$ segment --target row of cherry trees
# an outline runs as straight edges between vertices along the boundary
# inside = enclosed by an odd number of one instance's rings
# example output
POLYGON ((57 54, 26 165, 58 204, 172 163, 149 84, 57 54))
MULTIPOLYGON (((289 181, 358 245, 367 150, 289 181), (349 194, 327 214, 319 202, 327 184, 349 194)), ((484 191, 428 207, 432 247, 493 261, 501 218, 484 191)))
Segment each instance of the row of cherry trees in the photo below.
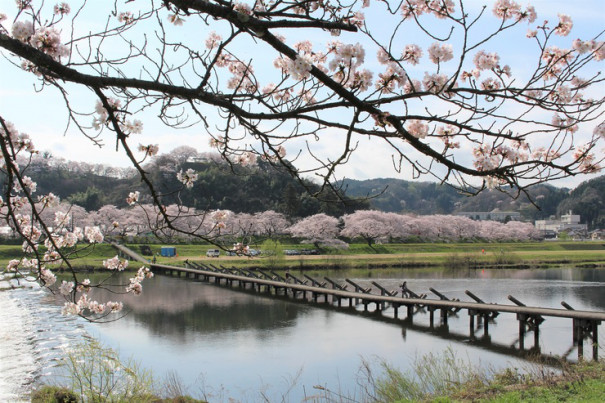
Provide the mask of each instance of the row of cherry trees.
POLYGON ((292 223, 283 214, 272 211, 259 212, 254 214, 236 213, 226 210, 215 210, 204 215, 192 208, 183 208, 175 204, 165 207, 165 212, 171 219, 171 227, 158 218, 156 208, 149 203, 127 208, 119 208, 113 205, 107 205, 96 211, 88 212, 80 206, 63 203, 43 211, 42 218, 48 222, 56 221, 56 217, 68 217, 71 228, 97 227, 104 236, 145 236, 153 233, 168 241, 191 238, 182 234, 194 234, 210 238, 228 247, 230 242, 253 243, 260 239, 288 235, 320 246, 346 246, 341 239, 365 241, 369 244, 405 240, 411 238, 427 241, 454 241, 480 239, 491 241, 503 241, 536 239, 539 235, 533 224, 511 220, 506 224, 494 221, 476 221, 463 216, 443 215, 423 215, 401 214, 368 210, 362 210, 337 218, 322 214, 317 214, 292 223))

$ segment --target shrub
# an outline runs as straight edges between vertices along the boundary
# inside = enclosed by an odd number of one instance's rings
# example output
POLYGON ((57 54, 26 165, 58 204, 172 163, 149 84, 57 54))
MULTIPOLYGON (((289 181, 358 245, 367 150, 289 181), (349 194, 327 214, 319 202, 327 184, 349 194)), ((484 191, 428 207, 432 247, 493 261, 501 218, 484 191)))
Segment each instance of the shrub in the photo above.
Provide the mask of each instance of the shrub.
POLYGON ((78 403, 78 397, 75 393, 68 389, 63 387, 53 386, 44 385, 32 393, 31 398, 31 403, 78 403))

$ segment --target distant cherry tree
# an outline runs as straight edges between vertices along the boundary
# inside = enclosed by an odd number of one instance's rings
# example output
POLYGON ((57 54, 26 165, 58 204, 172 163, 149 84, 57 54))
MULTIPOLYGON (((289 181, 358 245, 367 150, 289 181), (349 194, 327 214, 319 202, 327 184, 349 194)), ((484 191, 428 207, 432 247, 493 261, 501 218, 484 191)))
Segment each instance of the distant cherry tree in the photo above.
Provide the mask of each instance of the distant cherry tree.
POLYGON ((337 237, 340 234, 339 219, 320 213, 302 219, 285 230, 292 236, 301 239, 306 243, 312 243, 316 248, 320 248, 324 246, 333 246, 342 247, 347 245, 337 237))
POLYGON ((340 235, 347 238, 363 238, 371 248, 376 241, 388 242, 391 238, 398 237, 404 237, 403 231, 404 223, 402 222, 403 216, 397 214, 370 210, 360 210, 342 217, 344 225, 340 235))

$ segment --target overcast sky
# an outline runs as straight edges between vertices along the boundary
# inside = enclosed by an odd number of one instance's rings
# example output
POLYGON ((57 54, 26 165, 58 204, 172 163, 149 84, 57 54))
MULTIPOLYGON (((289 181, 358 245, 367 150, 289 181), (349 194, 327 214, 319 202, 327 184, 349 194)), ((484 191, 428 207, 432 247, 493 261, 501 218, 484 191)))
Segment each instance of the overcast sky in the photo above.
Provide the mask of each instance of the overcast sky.
MULTIPOLYGON (((0 59, 0 114, 6 119, 14 123, 18 129, 31 135, 38 149, 50 151, 54 155, 67 159, 120 166, 128 166, 128 161, 121 150, 116 151, 115 140, 111 139, 110 133, 106 133, 100 138, 106 146, 99 148, 72 127, 66 129, 67 113, 61 97, 55 88, 46 88, 40 92, 32 75, 13 66, 14 58, 8 58, 5 51, 0 59)), ((584 39, 596 35, 605 28, 605 0, 592 0, 562 1, 543 0, 532 2, 538 13, 537 23, 546 19, 555 22, 560 11, 573 17, 574 27, 570 36, 565 39, 569 44, 577 37, 584 39)), ((398 173, 394 171, 389 151, 376 141, 371 141, 361 138, 358 150, 346 166, 337 171, 339 175, 357 179, 367 179, 381 177, 391 177, 411 180, 411 173, 406 171, 398 173)), ((201 128, 195 127, 178 131, 161 125, 157 120, 144 119, 144 132, 134 145, 158 143, 162 154, 180 145, 189 145, 201 152, 210 151, 208 144, 209 137, 201 128)), ((515 36, 507 37, 498 42, 498 52, 502 54, 503 62, 522 69, 525 53, 516 51, 524 39, 525 24, 521 31, 513 31, 515 36), (508 50, 508 59, 504 59, 508 50)), ((94 96, 84 94, 81 98, 77 97, 80 109, 94 111, 94 96)), ((320 145, 327 151, 333 152, 342 149, 339 139, 336 135, 334 139, 328 139, 320 145)), ((15 13, 14 0, 0 0, 0 12, 5 12, 11 18, 15 13)), ((582 176, 559 181, 552 184, 573 187, 590 176, 582 176)), ((434 65, 430 65, 425 51, 424 64, 415 67, 419 71, 434 71, 434 65)), ((464 3, 474 7, 486 3, 491 5, 491 1, 470 0, 464 3)), ((90 27, 102 23, 102 18, 90 22, 90 27)), ((295 154, 298 150, 288 149, 289 155, 295 154)), ((366 59, 373 59, 374 54, 367 54, 366 59)), ((605 93, 605 88, 602 84, 600 94, 605 93)), ((416 42, 413 39, 400 45, 416 42)), ((168 29, 181 29, 169 25, 168 29)), ((431 180, 429 176, 421 180, 431 180)), ((597 66, 602 69, 604 64, 597 66)), ((368 19, 372 17, 371 10, 368 19)), ((8 27, 10 23, 3 24, 8 27)))

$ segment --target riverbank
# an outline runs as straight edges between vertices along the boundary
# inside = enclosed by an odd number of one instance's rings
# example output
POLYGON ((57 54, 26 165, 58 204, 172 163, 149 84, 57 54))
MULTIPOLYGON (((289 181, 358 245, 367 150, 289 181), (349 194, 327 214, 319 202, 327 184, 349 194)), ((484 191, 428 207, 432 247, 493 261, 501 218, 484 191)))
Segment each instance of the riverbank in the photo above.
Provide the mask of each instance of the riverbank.
POLYGON ((529 364, 521 369, 512 367, 493 373, 487 373, 476 368, 469 363, 457 358, 454 352, 448 350, 441 354, 427 354, 417 361, 413 370, 405 373, 384 364, 382 373, 378 374, 376 378, 369 377, 373 401, 398 402, 492 402, 496 403, 573 401, 580 402, 605 402, 605 366, 604 362, 584 361, 576 363, 561 362, 557 369, 538 363, 529 364), (436 391, 428 394, 429 390, 436 391))
MULTIPOLYGON (((540 268, 559 265, 571 264, 584 267, 605 267, 605 241, 585 241, 581 242, 565 241, 539 242, 489 243, 431 243, 366 245, 368 244, 351 244, 345 249, 328 249, 316 250, 312 244, 275 244, 266 242, 261 245, 251 245, 262 252, 257 256, 228 256, 225 250, 220 250, 220 257, 206 257, 207 250, 217 248, 213 245, 203 244, 184 244, 168 245, 176 248, 176 256, 166 257, 160 255, 163 244, 127 244, 128 247, 152 261, 155 256, 156 263, 167 264, 182 264, 187 260, 199 263, 214 264, 244 268, 261 268, 303 270, 324 268, 333 269, 408 267, 495 268, 540 268), (302 253, 297 255, 289 255, 284 252, 294 250, 302 253), (302 254, 311 251, 318 254, 302 254)), ((72 265, 81 270, 93 270, 102 267, 102 261, 117 254, 116 250, 109 244, 102 244, 84 250, 73 256, 72 265)), ((17 245, 0 245, 0 264, 6 266, 9 260, 21 257, 21 247, 17 245)), ((133 263, 131 268, 138 269, 138 265, 133 263)))
MULTIPOLYGON (((176 262, 193 261, 198 263, 213 264, 246 268, 298 269, 302 270, 323 268, 334 269, 405 267, 489 268, 542 268, 552 266, 570 264, 587 267, 605 267, 605 242, 594 242, 534 242, 512 243, 451 243, 387 244, 380 245, 352 244, 346 249, 319 250, 317 254, 285 255, 283 250, 313 250, 313 245, 280 245, 274 249, 255 257, 241 256, 228 256, 222 253, 220 257, 207 257, 205 253, 209 246, 202 245, 175 245, 178 256, 172 257, 155 256, 158 263, 169 264, 176 262)), ((159 246, 151 246, 152 251, 159 250, 159 246)), ((139 245, 128 245, 136 250, 139 245)))

